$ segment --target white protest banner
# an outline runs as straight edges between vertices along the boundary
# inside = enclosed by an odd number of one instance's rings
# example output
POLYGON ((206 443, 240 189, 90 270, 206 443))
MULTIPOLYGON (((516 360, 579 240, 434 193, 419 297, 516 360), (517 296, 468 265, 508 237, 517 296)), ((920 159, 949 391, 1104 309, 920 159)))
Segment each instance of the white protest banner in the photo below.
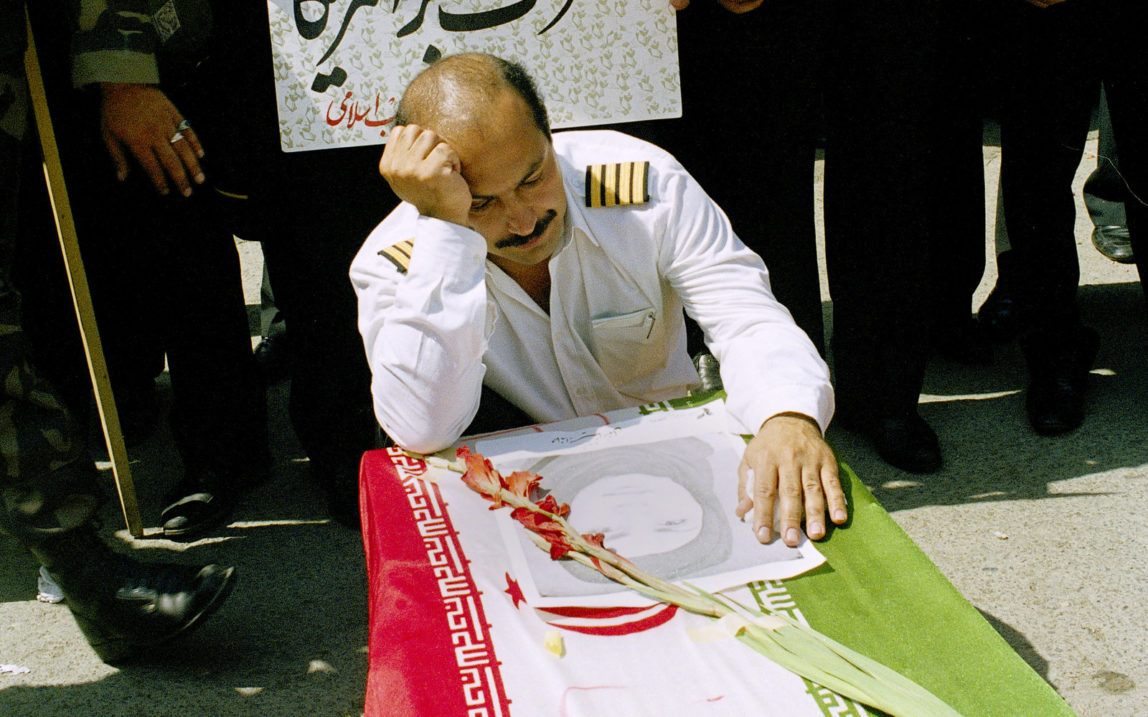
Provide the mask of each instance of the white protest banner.
POLYGON ((416 73, 439 57, 466 51, 486 52, 523 64, 539 85, 555 128, 681 116, 675 17, 668 0, 521 0, 509 3, 493 0, 268 0, 282 148, 284 152, 385 143, 401 92, 416 73))

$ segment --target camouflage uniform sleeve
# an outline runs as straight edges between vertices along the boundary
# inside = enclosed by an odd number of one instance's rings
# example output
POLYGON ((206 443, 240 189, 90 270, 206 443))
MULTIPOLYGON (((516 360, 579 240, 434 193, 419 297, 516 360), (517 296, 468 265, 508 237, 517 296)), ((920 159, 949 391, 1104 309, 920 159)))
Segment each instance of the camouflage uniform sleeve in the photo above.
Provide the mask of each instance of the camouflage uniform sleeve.
POLYGON ((76 87, 99 82, 159 84, 159 73, 156 55, 157 42, 146 0, 71 0, 75 30, 72 49, 73 55, 72 80, 76 87))
MULTIPOLYGON (((11 162, 9 153, 15 151, 15 145, 1 144, 10 140, 18 142, 23 138, 28 117, 27 89, 23 61, 26 42, 23 3, 12 0, 0 0, 0 163, 11 162)), ((16 167, 0 166, 0 209, 5 213, 0 218, 0 242, 8 238, 5 233, 14 222, 8 212, 14 212, 14 205, 9 209, 9 199, 10 185, 14 184, 16 167)))
POLYGON ((24 12, 22 0, 0 0, 0 57, 22 57, 26 45, 24 12))

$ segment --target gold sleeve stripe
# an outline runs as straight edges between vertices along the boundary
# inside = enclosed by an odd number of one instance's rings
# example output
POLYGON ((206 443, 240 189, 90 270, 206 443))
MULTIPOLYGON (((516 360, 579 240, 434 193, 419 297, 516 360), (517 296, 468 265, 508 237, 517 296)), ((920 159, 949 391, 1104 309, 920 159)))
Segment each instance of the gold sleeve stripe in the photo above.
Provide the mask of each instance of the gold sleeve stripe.
POLYGON ((387 259, 394 264, 399 273, 406 274, 408 270, 413 250, 413 240, 406 240, 378 251, 379 255, 387 259))
POLYGON ((612 206, 618 204, 619 194, 618 184, 620 165, 616 165, 607 167, 603 175, 603 190, 606 206, 612 206))
POLYGON ((624 205, 632 203, 632 196, 633 194, 631 184, 633 173, 633 165, 629 163, 624 163, 619 167, 618 196, 618 203, 624 205))
POLYGON ((589 165, 586 171, 586 206, 591 208, 603 206, 604 202, 602 187, 601 176, 604 165, 589 165))
POLYGON ((641 204, 649 201, 648 184, 649 162, 623 162, 625 163, 589 165, 586 171, 586 206, 592 208, 641 204))

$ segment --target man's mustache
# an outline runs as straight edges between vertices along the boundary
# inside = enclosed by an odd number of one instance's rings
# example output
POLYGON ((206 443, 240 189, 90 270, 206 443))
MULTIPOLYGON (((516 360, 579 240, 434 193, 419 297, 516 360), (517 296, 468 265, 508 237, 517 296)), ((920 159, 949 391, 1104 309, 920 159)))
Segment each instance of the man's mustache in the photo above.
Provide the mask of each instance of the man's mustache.
POLYGON ((539 236, 544 233, 552 221, 556 218, 557 214, 555 210, 548 210, 546 214, 537 222, 532 232, 527 235, 511 235, 495 242, 495 247, 499 249, 510 248, 525 245, 539 236))

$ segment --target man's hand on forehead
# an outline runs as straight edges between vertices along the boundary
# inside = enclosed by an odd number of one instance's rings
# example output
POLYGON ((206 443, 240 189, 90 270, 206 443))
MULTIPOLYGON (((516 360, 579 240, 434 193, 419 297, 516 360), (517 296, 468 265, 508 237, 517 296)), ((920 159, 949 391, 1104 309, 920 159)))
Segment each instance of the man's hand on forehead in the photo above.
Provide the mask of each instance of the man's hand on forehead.
POLYGON ((379 171, 400 199, 414 205, 421 215, 466 226, 472 199, 469 188, 461 173, 461 164, 457 153, 440 137, 434 132, 415 125, 395 126, 389 137, 379 164, 379 171))

